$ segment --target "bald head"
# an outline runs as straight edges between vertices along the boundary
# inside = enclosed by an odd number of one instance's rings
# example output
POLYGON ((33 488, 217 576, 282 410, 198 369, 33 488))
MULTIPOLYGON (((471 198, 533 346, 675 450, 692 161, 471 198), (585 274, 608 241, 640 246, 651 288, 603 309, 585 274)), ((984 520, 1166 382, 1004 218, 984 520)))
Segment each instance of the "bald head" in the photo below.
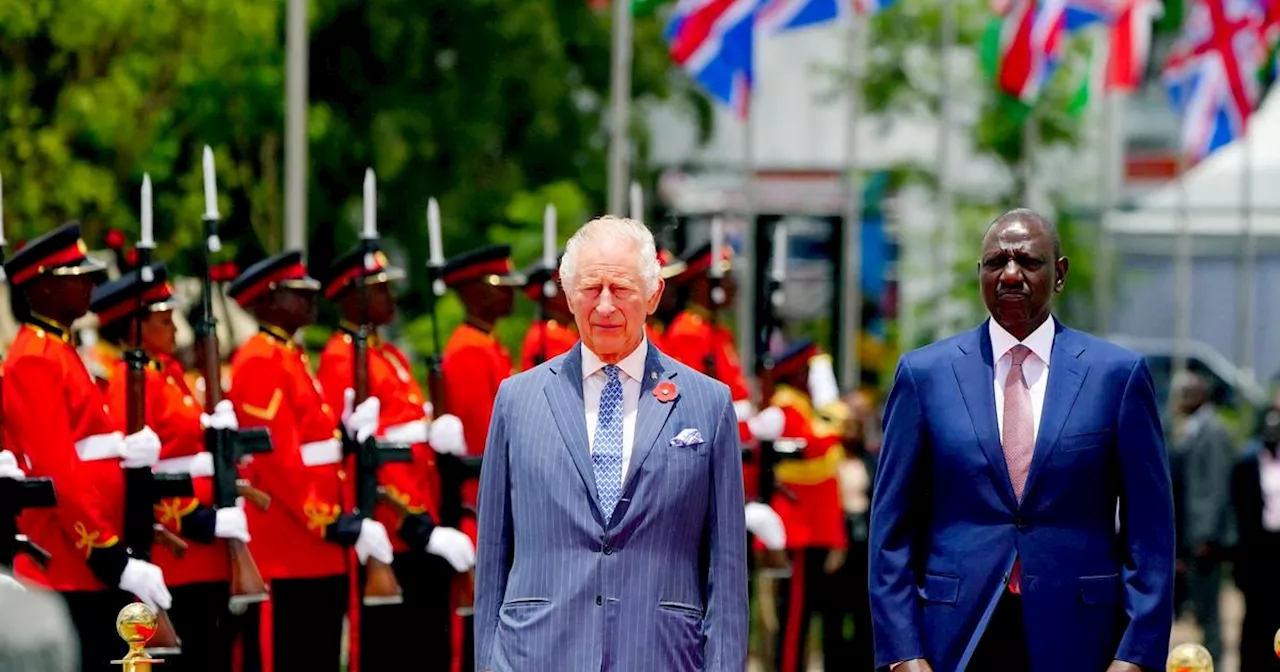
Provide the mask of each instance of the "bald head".
POLYGON ((988 239, 1008 226, 1015 224, 1021 224, 1031 231, 1042 231, 1046 233, 1052 242, 1052 254, 1055 259, 1062 257, 1062 247, 1060 235, 1055 225, 1041 214, 1028 208, 1016 208, 1003 214, 991 223, 984 235, 983 243, 985 248, 988 239))

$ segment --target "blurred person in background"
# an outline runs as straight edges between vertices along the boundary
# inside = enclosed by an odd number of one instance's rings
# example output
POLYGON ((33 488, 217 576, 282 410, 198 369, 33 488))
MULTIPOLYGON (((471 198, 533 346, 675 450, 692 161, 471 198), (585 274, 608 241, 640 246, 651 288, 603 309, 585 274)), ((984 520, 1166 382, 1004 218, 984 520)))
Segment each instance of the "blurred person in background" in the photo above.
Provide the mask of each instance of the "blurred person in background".
POLYGON ((1177 410, 1182 419, 1171 445, 1171 462, 1176 463, 1180 477, 1174 486, 1181 489, 1174 496, 1180 503, 1181 514, 1177 522, 1177 547, 1185 556, 1180 555, 1179 571, 1185 574, 1188 603, 1203 633, 1204 645, 1216 660, 1221 660, 1222 648, 1219 602, 1222 579, 1222 549, 1226 546, 1230 507, 1229 483, 1236 450, 1231 435, 1222 421, 1217 408, 1211 403, 1209 382, 1201 375, 1192 371, 1176 375, 1173 384, 1177 410))
POLYGON ((1280 427, 1280 398, 1264 413, 1257 439, 1250 443, 1231 471, 1230 498, 1238 534, 1233 577, 1244 598, 1245 607, 1240 650, 1241 672, 1257 672, 1265 670, 1280 670, 1280 660, 1272 648, 1272 638, 1280 624, 1280 576, 1274 569, 1280 564, 1280 427))

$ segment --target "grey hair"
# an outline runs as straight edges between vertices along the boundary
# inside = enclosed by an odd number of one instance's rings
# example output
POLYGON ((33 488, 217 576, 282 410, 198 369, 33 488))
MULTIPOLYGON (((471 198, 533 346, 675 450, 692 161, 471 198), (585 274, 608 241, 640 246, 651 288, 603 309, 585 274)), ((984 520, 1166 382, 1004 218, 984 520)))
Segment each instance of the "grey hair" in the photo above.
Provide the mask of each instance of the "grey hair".
POLYGON ((605 240, 620 240, 632 242, 637 249, 637 262, 644 290, 647 295, 652 295, 658 289, 661 266, 657 256, 656 244, 652 232, 641 222, 635 219, 606 215, 591 220, 578 229, 568 242, 562 258, 559 271, 561 280, 566 289, 576 286, 578 279, 578 260, 581 249, 586 245, 599 243, 605 240))

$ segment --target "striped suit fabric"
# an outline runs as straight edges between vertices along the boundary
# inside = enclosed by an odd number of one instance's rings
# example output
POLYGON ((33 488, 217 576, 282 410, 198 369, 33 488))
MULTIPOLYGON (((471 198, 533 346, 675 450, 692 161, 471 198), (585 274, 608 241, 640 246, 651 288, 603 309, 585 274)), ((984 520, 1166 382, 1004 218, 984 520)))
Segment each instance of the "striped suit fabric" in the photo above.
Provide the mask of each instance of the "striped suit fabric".
POLYGON ((728 387, 679 363, 648 344, 633 448, 621 497, 608 521, 602 513, 590 455, 583 397, 581 343, 567 353, 505 381, 498 394, 480 481, 475 612, 476 669, 497 672, 623 672, 742 671, 746 667, 748 627, 746 541, 740 441, 728 387), (652 390, 666 380, 679 390, 675 400, 660 401, 652 390), (696 429, 704 440, 688 446, 672 440, 687 429, 696 429))

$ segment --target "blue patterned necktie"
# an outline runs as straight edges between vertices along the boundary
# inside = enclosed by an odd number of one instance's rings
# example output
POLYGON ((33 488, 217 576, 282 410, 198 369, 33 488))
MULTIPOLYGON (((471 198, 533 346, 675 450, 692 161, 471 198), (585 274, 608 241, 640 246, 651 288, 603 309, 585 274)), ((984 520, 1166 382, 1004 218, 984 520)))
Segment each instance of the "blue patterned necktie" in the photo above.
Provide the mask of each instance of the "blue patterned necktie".
POLYGON ((605 520, 610 520, 614 509, 620 498, 622 489, 623 433, 623 409, 622 386, 619 376, 620 370, 617 365, 608 365, 603 368, 608 380, 602 391, 592 453, 592 462, 601 505, 605 520))

